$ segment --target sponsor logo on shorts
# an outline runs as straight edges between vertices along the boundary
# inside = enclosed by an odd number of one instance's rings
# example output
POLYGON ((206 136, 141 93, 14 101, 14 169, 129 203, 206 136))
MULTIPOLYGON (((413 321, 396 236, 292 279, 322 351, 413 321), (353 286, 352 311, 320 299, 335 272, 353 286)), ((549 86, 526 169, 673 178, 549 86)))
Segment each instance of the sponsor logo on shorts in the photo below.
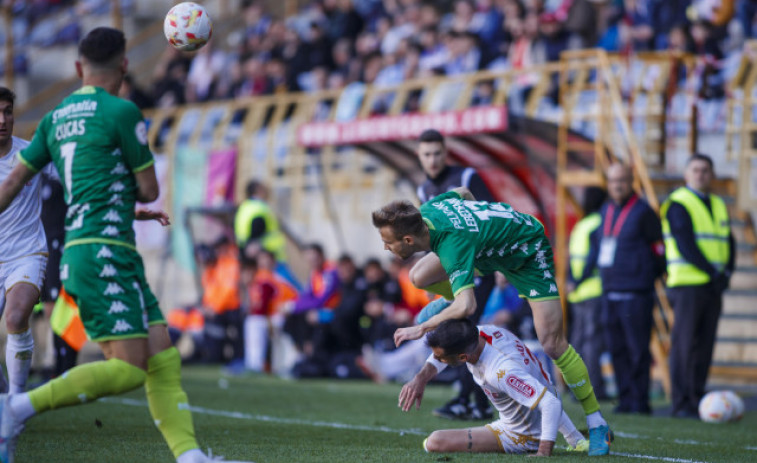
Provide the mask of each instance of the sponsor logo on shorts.
POLYGON ((470 272, 467 270, 457 270, 451 274, 449 278, 450 282, 450 283, 454 283, 455 280, 460 277, 465 275, 470 272))
POLYGON ((118 236, 119 232, 117 227, 110 225, 105 227, 101 233, 101 235, 110 236, 118 236))
POLYGON ((122 313, 128 310, 128 308, 123 302, 116 300, 112 302, 108 312, 110 314, 122 313))
POLYGON ((103 295, 107 296, 111 295, 115 295, 124 293, 124 289, 119 285, 116 283, 111 283, 113 282, 107 284, 107 286, 103 294, 103 295))
POLYGON ((110 222, 119 223, 123 221, 121 217, 116 210, 112 209, 110 209, 103 218, 103 221, 108 222, 110 222))
POLYGON ((510 386, 525 397, 529 398, 534 396, 536 392, 534 388, 519 378, 511 375, 506 378, 506 383, 510 386))
POLYGON ((126 320, 120 319, 118 320, 117 320, 112 330, 110 331, 113 333, 121 333, 133 330, 133 328, 126 320))
POLYGON ((99 275, 101 278, 104 277, 112 277, 117 275, 117 272, 114 266, 110 264, 106 264, 103 268, 99 275))
POLYGON ((529 294, 529 297, 534 297, 539 295, 539 292, 534 289, 532 289, 529 294))
POLYGON ((102 246, 98 252, 96 256, 96 258, 112 258, 113 256, 112 251, 106 246, 102 246))

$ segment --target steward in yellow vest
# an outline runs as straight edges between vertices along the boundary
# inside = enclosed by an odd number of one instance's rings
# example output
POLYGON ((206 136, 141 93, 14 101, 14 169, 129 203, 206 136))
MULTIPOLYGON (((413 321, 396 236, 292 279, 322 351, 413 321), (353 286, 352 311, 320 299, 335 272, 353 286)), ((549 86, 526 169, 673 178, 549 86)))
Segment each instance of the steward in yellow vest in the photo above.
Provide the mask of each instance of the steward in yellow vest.
MULTIPOLYGON (((594 212, 581 219, 574 227, 571 233, 569 243, 570 267, 570 272, 574 277, 579 278, 583 275, 590 249, 590 236, 592 232, 598 228, 601 222, 601 217, 599 213, 594 212)), ((568 301, 572 303, 578 303, 591 299, 601 297, 602 291, 601 280, 597 269, 590 277, 584 280, 572 291, 568 295, 568 301)))
POLYGON ((734 245, 726 205, 721 198, 710 193, 714 174, 712 158, 700 154, 695 154, 688 159, 684 174, 686 186, 675 190, 663 204, 660 210, 666 251, 668 277, 667 282, 668 294, 675 316, 671 339, 670 364, 672 395, 672 416, 680 418, 696 418, 698 414, 698 405, 705 392, 705 387, 713 353, 719 317, 722 310, 722 294, 728 286, 730 275, 734 266, 734 245))
POLYGON ((286 239, 280 229, 278 221, 274 213, 266 201, 268 194, 267 188, 260 182, 253 180, 247 186, 248 199, 244 200, 239 206, 235 216, 234 227, 236 240, 240 250, 244 250, 245 246, 251 241, 259 241, 262 248, 273 254, 278 262, 286 261, 286 239))

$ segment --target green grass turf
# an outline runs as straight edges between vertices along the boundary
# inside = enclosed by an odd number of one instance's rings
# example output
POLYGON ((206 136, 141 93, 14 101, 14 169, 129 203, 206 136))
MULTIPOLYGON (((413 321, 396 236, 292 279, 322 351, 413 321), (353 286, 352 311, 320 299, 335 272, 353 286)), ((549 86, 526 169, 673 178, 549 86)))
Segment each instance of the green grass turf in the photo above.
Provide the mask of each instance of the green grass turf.
MULTIPOLYGON (((184 369, 183 383, 195 410, 194 421, 199 444, 226 458, 264 462, 320 462, 329 463, 382 462, 461 462, 528 461, 521 456, 450 454, 424 454, 421 444, 426 434, 436 429, 485 424, 448 421, 433 417, 429 412, 451 397, 450 386, 429 386, 420 412, 403 413, 397 407, 398 384, 377 385, 368 382, 320 380, 292 381, 259 375, 224 377, 218 368, 190 367, 184 369)), ((17 462, 171 462, 172 456, 150 418, 141 390, 99 402, 50 412, 30 420, 19 441, 17 462)), ((636 457, 614 455, 596 458, 592 461, 749 462, 757 461, 757 412, 749 412, 740 423, 714 425, 691 420, 677 420, 659 417, 617 416, 610 412, 612 405, 608 403, 603 408, 617 436, 612 453, 640 455, 636 457)), ((586 428, 579 406, 567 396, 562 401, 579 429, 586 428)), ((559 461, 580 461, 588 457, 557 450, 559 461)), ((562 447, 564 443, 560 437, 557 444, 562 447)))

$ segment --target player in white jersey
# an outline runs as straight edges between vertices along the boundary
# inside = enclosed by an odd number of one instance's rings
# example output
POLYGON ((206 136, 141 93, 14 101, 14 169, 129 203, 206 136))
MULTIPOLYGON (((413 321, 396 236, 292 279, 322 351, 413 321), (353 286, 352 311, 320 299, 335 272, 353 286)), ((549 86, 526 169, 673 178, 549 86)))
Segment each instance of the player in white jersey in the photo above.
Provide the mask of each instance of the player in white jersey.
MULTIPOLYGON (((5 313, 8 335, 6 347, 6 362, 9 378, 9 386, 2 377, 2 389, 8 388, 12 394, 25 391, 34 345, 29 323, 31 313, 40 296, 47 260, 47 246, 41 218, 40 175, 26 184, 7 210, 0 214, 0 316, 5 313)), ((30 143, 13 136, 15 94, 5 87, 0 87, 0 182, 6 178, 18 163, 17 154, 30 143)))
POLYGON ((445 321, 427 335, 426 341, 433 352, 420 372, 402 388, 399 398, 399 407, 404 411, 410 410, 415 402, 419 409, 426 384, 447 366, 465 364, 499 413, 499 419, 485 426, 434 431, 424 442, 424 449, 429 452, 489 452, 522 453, 536 452, 540 456, 550 456, 559 430, 573 449, 588 450, 588 444, 567 415, 546 371, 520 339, 505 329, 491 325, 477 326, 467 319, 451 319, 445 321))

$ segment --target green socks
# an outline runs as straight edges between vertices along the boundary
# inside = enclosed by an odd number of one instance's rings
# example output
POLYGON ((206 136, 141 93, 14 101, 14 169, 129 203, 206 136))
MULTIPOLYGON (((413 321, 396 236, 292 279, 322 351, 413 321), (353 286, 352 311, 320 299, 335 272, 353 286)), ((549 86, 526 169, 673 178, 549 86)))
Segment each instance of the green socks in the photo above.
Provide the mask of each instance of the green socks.
POLYGON ((449 280, 444 280, 432 284, 422 289, 427 291, 441 296, 450 301, 454 300, 454 295, 449 280))
POLYGON ((148 371, 145 386, 150 413, 176 459, 185 452, 199 447, 195 439, 192 417, 187 396, 181 386, 181 358, 176 348, 172 347, 152 356, 148 360, 148 371))
POLYGON ((574 349, 572 345, 569 345, 568 349, 554 362, 562 373, 566 383, 575 397, 580 402, 585 414, 588 415, 598 411, 600 407, 595 395, 591 384, 586 366, 581 357, 574 349))
POLYGON ((143 370, 124 361, 115 358, 104 361, 100 361, 84 364, 71 369, 62 376, 51 381, 29 392, 28 395, 32 405, 38 413, 67 406, 85 403, 101 397, 125 393, 142 385, 145 381, 146 374, 143 370))

